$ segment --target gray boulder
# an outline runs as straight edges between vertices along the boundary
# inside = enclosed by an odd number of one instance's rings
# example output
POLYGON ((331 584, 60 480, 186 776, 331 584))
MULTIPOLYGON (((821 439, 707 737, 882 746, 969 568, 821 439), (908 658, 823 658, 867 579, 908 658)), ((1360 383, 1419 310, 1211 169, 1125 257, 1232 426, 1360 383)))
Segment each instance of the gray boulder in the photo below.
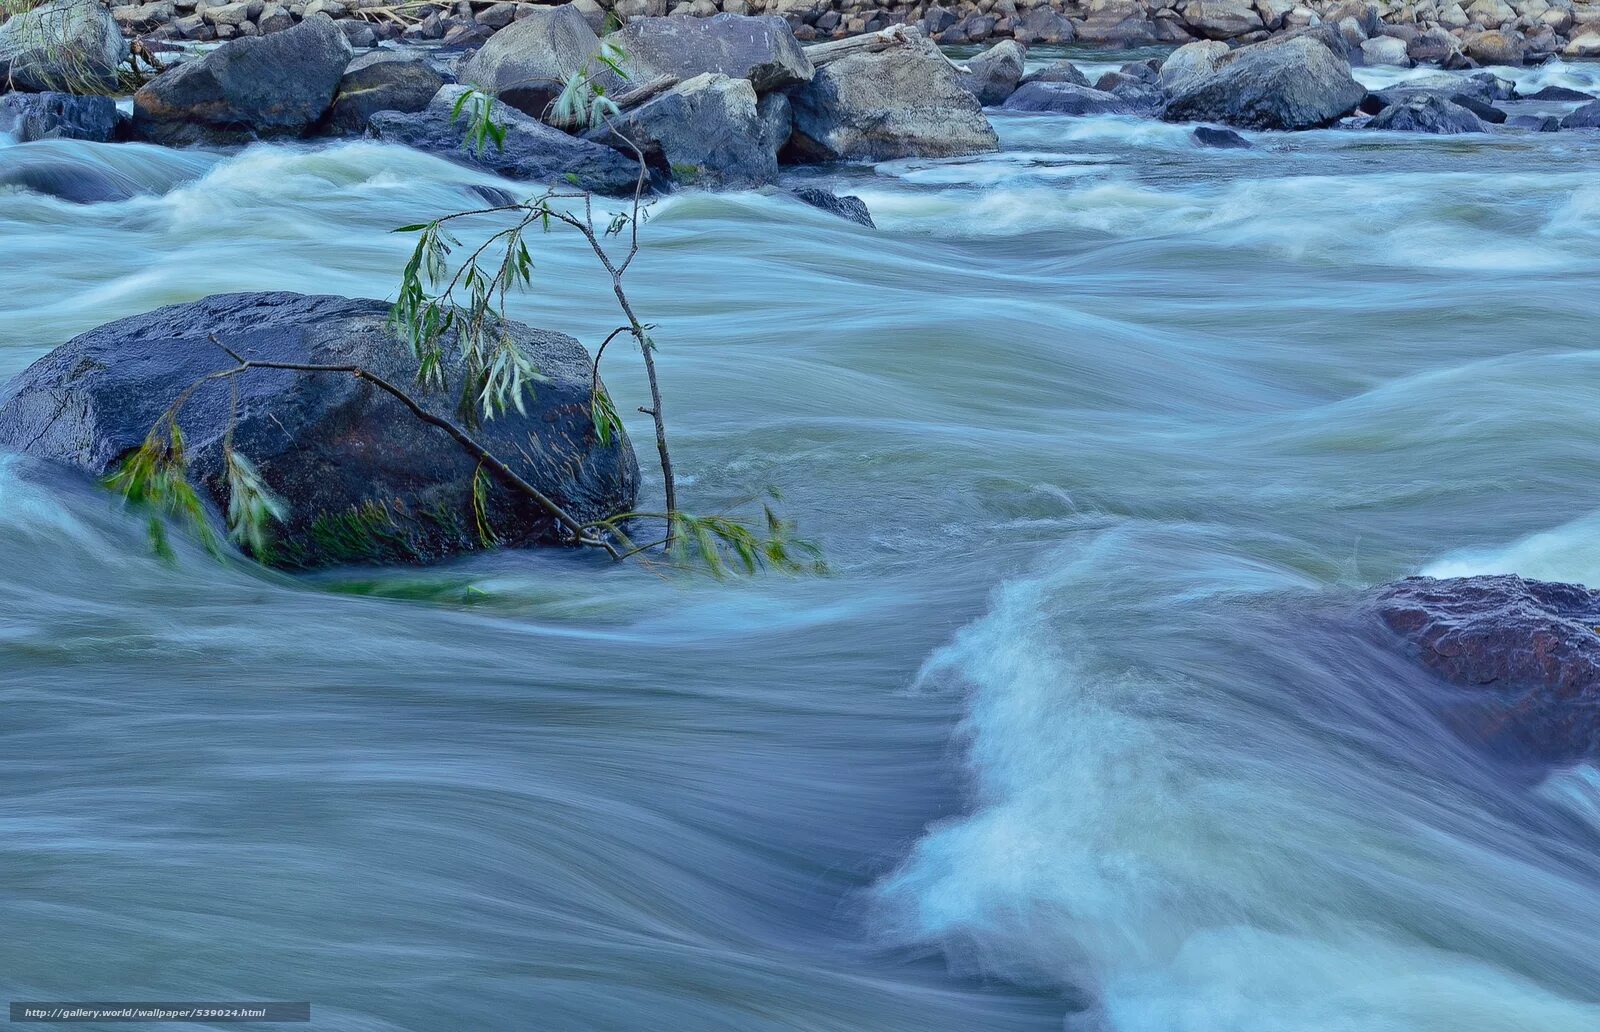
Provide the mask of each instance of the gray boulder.
POLYGON ((1023 77, 1026 49, 1014 40, 1005 40, 969 59, 965 72, 960 77, 961 84, 978 99, 982 106, 993 106, 1003 103, 1018 87, 1023 77))
POLYGON ((1187 44, 1175 50, 1163 61, 1159 73, 1159 83, 1163 90, 1169 94, 1181 93, 1189 84, 1215 72, 1230 49, 1226 43, 1213 40, 1204 40, 1187 44))
POLYGON ((714 187, 754 187, 775 181, 778 175, 777 151, 787 137, 787 110, 773 111, 773 107, 785 108, 787 100, 777 93, 765 98, 769 111, 761 111, 756 92, 749 80, 708 73, 694 77, 586 134, 587 139, 614 147, 629 155, 634 152, 618 134, 642 151, 648 164, 681 184, 714 187))
MULTIPOLYGON (((479 463, 441 429, 423 422, 378 387, 350 375, 261 369, 239 375, 234 448, 254 464, 266 486, 286 503, 287 512, 261 561, 294 569, 348 562, 424 562, 501 543, 512 546, 566 541, 543 509, 496 482, 485 494, 485 519, 475 516, 473 486, 479 463)), ((415 385, 415 361, 389 324, 387 302, 285 293, 222 294, 112 322, 73 339, 34 363, 0 392, 0 445, 101 477, 118 469, 178 394, 201 377, 234 364, 208 337, 213 335, 246 358, 269 361, 358 365, 409 392, 433 415, 454 419, 460 384, 432 391, 415 385)), ((568 336, 509 322, 503 328, 527 353, 542 375, 523 415, 514 410, 474 431, 475 439, 579 520, 609 517, 631 508, 638 480, 637 463, 625 436, 600 445, 590 417, 592 361, 582 345, 568 336)), ((228 383, 217 379, 197 389, 180 414, 195 488, 219 512, 225 512, 230 497, 221 448, 233 406, 228 383)))
POLYGON ((142 87, 134 96, 133 128, 136 135, 160 144, 237 143, 259 138, 304 136, 328 109, 353 52, 342 31, 325 15, 315 14, 293 28, 267 36, 243 37, 226 43, 199 58, 177 65, 142 87))
POLYGON ((706 72, 749 81, 758 94, 808 83, 815 72, 786 20, 777 16, 749 16, 725 13, 708 18, 650 17, 632 19, 612 36, 626 54, 626 65, 631 81, 639 85, 668 74, 684 81, 706 72))
POLYGON ((1600 100, 1596 100, 1580 107, 1568 114, 1560 120, 1560 127, 1565 129, 1582 128, 1600 128, 1600 100))
POLYGON ((379 111, 417 112, 425 109, 444 84, 443 77, 433 69, 422 53, 414 51, 376 51, 359 56, 349 64, 339 82, 333 102, 318 128, 325 133, 358 135, 364 132, 371 115, 379 111))
MULTIPOLYGON (((1094 85, 1095 90, 1108 93, 1124 101, 1135 114, 1154 115, 1165 105, 1166 96, 1162 89, 1147 79, 1124 72, 1105 72, 1094 85)), ((1156 78, 1152 72, 1151 79, 1156 78)))
POLYGON ((900 26, 891 45, 879 52, 857 51, 821 65, 810 83, 791 91, 794 130, 785 153, 787 160, 805 162, 844 160, 882 161, 908 157, 944 157, 991 151, 998 148, 998 138, 975 98, 963 88, 951 63, 916 29, 900 26))
POLYGON ((106 96, 80 96, 51 92, 29 94, 14 92, 0 97, 0 131, 14 134, 20 143, 52 138, 76 139, 98 142, 109 142, 115 137, 117 126, 116 102, 106 96))
POLYGON ((570 76, 585 71, 609 92, 614 92, 621 82, 608 68, 592 60, 599 51, 600 41, 581 10, 572 4, 538 9, 493 35, 459 70, 459 80, 478 87, 519 110, 541 119, 570 76))
POLYGON ((114 92, 118 85, 118 67, 129 57, 129 47, 108 8, 95 0, 49 0, 32 9, 15 14, 0 25, 0 80, 15 88, 37 91, 59 91, 78 94, 114 92))
POLYGON ((841 218, 869 228, 877 228, 864 201, 854 195, 837 195, 824 190, 811 188, 793 190, 793 196, 803 203, 841 218))
POLYGON ((1193 129, 1192 137, 1198 145, 1209 148, 1220 149, 1252 149, 1253 145, 1237 132, 1229 129, 1204 126, 1200 126, 1193 129))
POLYGON ((1497 29, 1470 34, 1462 40, 1462 49, 1467 56, 1483 65, 1504 65, 1519 66, 1523 64, 1527 50, 1526 43, 1520 34, 1513 31, 1502 31, 1497 29))
POLYGON ((1409 55, 1407 43, 1403 40, 1392 36, 1376 36, 1361 42, 1359 47, 1363 63, 1370 66, 1390 66, 1408 68, 1414 63, 1409 55))
POLYGON ((1086 87, 1092 85, 1085 74, 1069 60, 1058 60, 1039 70, 1025 74, 1018 85, 1024 85, 1036 82, 1063 82, 1086 87))
POLYGON ((1213 73, 1188 81, 1181 92, 1174 95, 1161 117, 1170 121, 1215 121, 1244 128, 1294 130, 1328 126, 1356 108, 1367 91, 1351 77, 1349 63, 1312 34, 1276 38, 1230 52, 1213 73))
POLYGON ((1261 15, 1249 0, 1190 0, 1183 8, 1185 24, 1197 35, 1216 40, 1233 39, 1265 28, 1261 15))
POLYGON ((1003 105, 1004 110, 1024 112, 1044 112, 1076 116, 1104 114, 1129 114, 1134 110, 1127 101, 1115 94, 1066 82, 1035 82, 1020 87, 1003 105))
POLYGON ((1462 106, 1435 95, 1430 94, 1412 98, 1386 107, 1376 115, 1368 125, 1369 129, 1403 131, 1436 134, 1455 134, 1487 131, 1485 125, 1473 112, 1462 106))
POLYGON ((489 116, 506 129, 503 148, 490 140, 480 150, 467 141, 468 119, 452 117, 454 106, 467 87, 456 85, 443 87, 421 112, 380 111, 369 117, 368 130, 372 137, 422 150, 472 168, 515 179, 549 183, 564 183, 605 194, 625 194, 634 191, 638 174, 637 162, 606 146, 569 135, 500 102, 495 102, 489 116))

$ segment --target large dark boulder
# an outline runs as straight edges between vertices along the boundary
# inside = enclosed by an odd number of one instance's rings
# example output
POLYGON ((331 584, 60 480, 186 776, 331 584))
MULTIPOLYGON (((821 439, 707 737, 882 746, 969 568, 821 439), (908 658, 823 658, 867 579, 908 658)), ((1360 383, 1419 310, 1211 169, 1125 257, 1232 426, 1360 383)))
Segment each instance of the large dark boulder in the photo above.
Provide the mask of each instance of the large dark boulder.
POLYGON ((1126 100, 1114 94, 1068 82, 1033 82, 1021 87, 1009 97, 1002 107, 1006 110, 1024 112, 1044 112, 1069 115, 1128 114, 1133 112, 1133 106, 1126 100))
POLYGON ((541 7, 491 36, 485 44, 459 68, 459 79, 495 96, 509 105, 537 118, 543 118, 551 102, 558 96, 569 77, 583 71, 609 92, 614 92, 622 81, 595 58, 600 48, 600 40, 580 10, 573 3, 557 7, 541 7))
POLYGON ((1027 50, 1014 40, 1005 40, 969 59, 960 80, 963 86, 976 97, 982 106, 994 106, 1002 103, 1018 88, 1023 76, 1027 50))
POLYGON ((1377 611, 1384 624, 1404 640, 1411 653, 1449 682, 1481 692, 1470 720, 1472 730, 1486 739, 1508 743, 1551 760, 1578 759, 1600 751, 1600 593, 1576 585, 1541 582, 1508 575, 1442 579, 1411 577, 1382 589, 1377 598, 1377 611))
MULTIPOLYGON (((259 369, 239 376, 234 448, 254 463, 266 485, 288 506, 265 561, 286 567, 317 567, 343 562, 422 562, 483 547, 491 540, 518 546, 559 540, 549 513, 498 483, 486 491, 486 520, 475 516, 473 482, 479 463, 440 428, 422 422, 386 392, 350 374, 259 369)), ((416 362, 388 324, 387 302, 287 293, 246 293, 215 296, 112 322, 57 347, 0 391, 0 445, 101 476, 117 470, 179 393, 203 376, 235 364, 208 337, 212 336, 251 360, 357 365, 408 391, 433 415, 455 419, 458 383, 430 391, 414 385, 416 362)), ((543 376, 522 415, 512 411, 472 432, 477 441, 580 520, 613 515, 631 508, 638 478, 634 453, 624 437, 601 446, 591 425, 591 358, 577 340, 509 322, 504 329, 524 348, 543 376)), ((180 414, 195 484, 203 497, 224 513, 230 499, 221 450, 233 403, 228 383, 217 379, 197 389, 180 414)))
POLYGON ((1185 81, 1161 116, 1168 121, 1213 121, 1253 129, 1296 130, 1328 126, 1356 108, 1367 92, 1351 75, 1348 61, 1322 38, 1310 33, 1273 39, 1236 50, 1223 57, 1214 71, 1185 81))
POLYGON ((347 67, 339 82, 333 102, 318 127, 319 131, 339 135, 358 135, 365 132, 369 118, 378 111, 416 112, 425 109, 445 83, 443 77, 433 69, 423 54, 415 51, 376 51, 356 57, 347 67))
POLYGON ((110 142, 116 134, 118 117, 115 103, 111 98, 103 96, 77 96, 58 92, 30 93, 13 92, 0 97, 0 131, 12 133, 20 143, 57 138, 110 142))
MULTIPOLYGON (((997 150, 998 138, 975 97, 962 87, 952 63, 916 29, 902 25, 883 34, 884 49, 873 51, 862 49, 820 64, 812 81, 791 91, 794 131, 784 155, 787 160, 800 163, 845 160, 883 161, 911 157, 949 157, 997 150)), ((809 57, 820 48, 807 48, 809 57)))
POLYGON ((1370 129, 1403 131, 1436 134, 1453 134, 1487 132, 1484 123, 1469 108, 1432 94, 1413 97, 1386 107, 1376 115, 1368 125, 1370 129))
POLYGON ((708 17, 644 17, 632 19, 611 37, 626 52, 625 66, 633 83, 642 84, 664 75, 684 80, 708 73, 748 80, 758 94, 808 83, 815 72, 787 21, 779 16, 749 16, 726 13, 708 17))
POLYGON ((480 149, 467 139, 469 120, 465 112, 459 118, 454 115, 455 104, 467 86, 445 86, 422 112, 380 111, 369 118, 368 133, 375 138, 416 148, 473 168, 514 179, 570 185, 604 194, 623 194, 633 192, 638 178, 638 164, 612 148, 562 132, 502 103, 495 102, 489 116, 506 131, 503 147, 490 139, 480 149))
POLYGON ((293 28, 269 35, 234 39, 199 58, 174 67, 142 87, 134 96, 133 129, 139 137, 167 145, 240 143, 256 139, 304 136, 320 120, 332 101, 353 52, 343 32, 326 15, 314 14, 293 28))
POLYGON ((11 87, 37 91, 59 91, 71 93, 114 92, 118 85, 118 68, 129 57, 129 47, 108 8, 95 0, 49 0, 32 9, 15 14, 0 25, 0 81, 11 87))
POLYGON ((638 147, 651 167, 681 184, 711 187, 752 187, 772 183, 778 176, 777 153, 789 134, 787 99, 778 93, 760 99, 748 79, 702 73, 591 130, 585 137, 630 155, 638 147))

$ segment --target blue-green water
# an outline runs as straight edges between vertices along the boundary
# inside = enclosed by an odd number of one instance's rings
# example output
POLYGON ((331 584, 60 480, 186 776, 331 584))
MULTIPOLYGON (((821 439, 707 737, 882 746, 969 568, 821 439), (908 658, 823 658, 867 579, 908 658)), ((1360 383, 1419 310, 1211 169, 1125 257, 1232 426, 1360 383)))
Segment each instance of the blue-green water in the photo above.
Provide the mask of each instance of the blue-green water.
MULTIPOLYGON (((997 116, 1003 154, 837 173, 878 217, 875 233, 771 195, 678 195, 659 205, 631 284, 658 335, 673 438, 692 505, 710 510, 770 484, 835 567, 830 578, 713 584, 562 553, 504 553, 430 569, 286 578, 188 553, 174 569, 145 555, 141 529, 98 492, 15 457, 0 460, 0 989, 7 999, 310 999, 319 1030, 1084 1030, 1127 1032, 1583 1032, 1600 1026, 1600 776, 1585 766, 1543 778, 1504 769, 1444 729, 1430 704, 1441 692, 1362 622, 1363 589, 1409 572, 1498 569, 1600 583, 1600 358, 1592 332, 1600 313, 1600 137, 1583 134, 1435 139, 1338 132, 1260 138, 1249 153, 1198 150, 1181 127, 1127 120, 997 116)), ((275 288, 389 297, 408 243, 389 228, 473 203, 483 179, 423 156, 370 143, 255 147, 233 157, 50 141, 0 151, 0 161, 70 159, 149 191, 127 201, 80 207, 21 192, 0 193, 0 375, 101 321, 218 291, 275 288)), ((616 320, 576 240, 550 237, 520 318, 596 341, 616 320)), ((620 396, 643 398, 639 372, 619 355, 607 379, 620 396)), ((1528 75, 1591 83, 1590 68, 1543 69, 1528 75)))

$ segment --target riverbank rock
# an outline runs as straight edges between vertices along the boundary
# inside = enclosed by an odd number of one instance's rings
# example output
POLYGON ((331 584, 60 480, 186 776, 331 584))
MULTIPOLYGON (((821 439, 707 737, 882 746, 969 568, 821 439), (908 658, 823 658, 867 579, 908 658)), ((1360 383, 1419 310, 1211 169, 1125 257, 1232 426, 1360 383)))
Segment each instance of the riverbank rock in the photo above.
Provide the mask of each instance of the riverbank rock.
POLYGON ((453 107, 468 87, 456 85, 443 87, 421 112, 380 111, 369 117, 368 132, 375 138, 419 149, 472 168, 515 179, 566 185, 605 194, 622 195, 634 191, 638 175, 638 164, 609 147, 567 134, 498 101, 491 110, 491 118, 506 129, 503 147, 490 140, 480 149, 467 141, 468 119, 454 117, 453 107))
POLYGON ((998 138, 975 97, 962 88, 953 65, 915 28, 898 27, 839 57, 819 47, 806 48, 817 70, 812 82, 791 91, 794 130, 784 154, 786 160, 803 163, 842 160, 882 161, 910 157, 948 157, 997 150, 998 138))
POLYGON ((966 71, 960 75, 961 84, 978 99, 982 106, 1000 105, 1017 89, 1023 76, 1027 50, 1016 41, 1004 41, 973 57, 966 63, 966 71))
POLYGON ((719 74, 701 74, 589 131, 586 138, 631 156, 633 150, 615 134, 619 133, 644 153, 647 164, 681 184, 723 188, 747 188, 771 183, 778 178, 778 150, 788 138, 789 126, 788 100, 780 93, 760 98, 748 80, 719 74))
POLYGON ((1162 117, 1170 121, 1215 121, 1246 128, 1288 130, 1308 129, 1329 125, 1355 109, 1367 92, 1351 75, 1348 62, 1314 34, 1279 37, 1228 53, 1212 73, 1188 81, 1171 99, 1162 117))
POLYGON ((118 85, 118 67, 129 57, 129 46, 108 9, 96 0, 50 0, 34 8, 14 15, 0 25, 0 80, 12 87, 36 91, 57 91, 80 94, 114 92, 118 85))
POLYGON ((642 84, 664 75, 684 80, 708 73, 748 80, 758 94, 809 83, 815 71, 786 20, 774 15, 754 16, 725 13, 706 18, 650 17, 632 19, 611 37, 626 53, 625 66, 633 83, 642 84))
POLYGON ((12 133, 22 143, 54 138, 85 140, 95 142, 109 142, 116 136, 118 117, 115 103, 111 98, 103 96, 78 96, 56 92, 34 93, 13 92, 0 97, 0 132, 12 133))
POLYGON ((1024 112, 1044 112, 1076 116, 1106 114, 1127 114, 1133 111, 1132 106, 1124 99, 1112 93, 1067 82, 1034 82, 1019 88, 1003 105, 1004 110, 1024 112))
MULTIPOLYGON (((288 507, 264 561, 287 567, 316 567, 349 562, 424 562, 480 548, 492 539, 512 546, 555 542, 559 539, 548 513, 496 483, 485 493, 485 520, 475 516, 473 483, 479 464, 442 430, 419 420, 389 394, 348 374, 255 370, 239 376, 234 448, 254 464, 264 482, 288 507)), ((0 390, 0 446, 69 465, 97 477, 114 472, 180 392, 206 374, 235 364, 209 338, 211 334, 249 359, 359 365, 409 392, 433 415, 455 419, 456 390, 427 391, 415 385, 415 361, 388 324, 387 302, 285 293, 222 294, 106 324, 57 347, 0 390)), ((601 446, 591 424, 591 359, 580 343, 564 335, 507 322, 505 329, 524 349, 543 375, 522 416, 514 410, 472 432, 477 441, 579 519, 606 517, 631 508, 638 480, 636 461, 625 436, 601 446)), ((199 388, 179 415, 190 455, 191 481, 218 512, 226 512, 229 496, 221 446, 232 404, 228 383, 217 380, 199 388)))
POLYGON ((332 134, 358 135, 365 132, 370 116, 380 111, 416 112, 425 109, 445 83, 422 53, 413 51, 376 51, 358 56, 348 65, 339 81, 333 102, 318 127, 319 131, 332 134))
POLYGON ((600 40, 580 9, 569 3, 558 7, 534 8, 531 13, 494 34, 459 70, 459 79, 499 98, 503 102, 536 118, 542 118, 570 75, 585 71, 610 94, 620 85, 620 79, 608 68, 593 60, 600 48, 600 40))
POLYGON ((1036 82, 1065 82, 1087 87, 1092 85, 1085 74, 1069 60, 1062 59, 1055 61, 1041 69, 1025 74, 1018 85, 1024 85, 1036 82))
POLYGON ((353 51, 332 19, 315 15, 293 28, 272 35, 235 39, 202 56, 172 68, 145 85, 134 96, 133 131, 142 138, 167 145, 241 143, 256 139, 303 136, 319 121, 331 103, 353 51))
POLYGON ((1486 126, 1470 109, 1432 94, 1411 98, 1384 108, 1369 122, 1368 129, 1393 130, 1445 135, 1453 134, 1487 132, 1486 126))
POLYGON ((1575 585, 1541 582, 1508 575, 1442 579, 1411 577, 1381 590, 1376 607, 1382 622, 1405 642, 1412 654, 1447 681, 1479 692, 1483 709, 1473 719, 1473 729, 1487 739, 1507 741, 1553 761, 1594 756, 1600 749, 1600 604, 1600 593, 1575 585))
POLYGON ((1462 40, 1462 47, 1466 56, 1482 64, 1520 66, 1525 60, 1527 45, 1519 33, 1496 30, 1473 33, 1462 40))

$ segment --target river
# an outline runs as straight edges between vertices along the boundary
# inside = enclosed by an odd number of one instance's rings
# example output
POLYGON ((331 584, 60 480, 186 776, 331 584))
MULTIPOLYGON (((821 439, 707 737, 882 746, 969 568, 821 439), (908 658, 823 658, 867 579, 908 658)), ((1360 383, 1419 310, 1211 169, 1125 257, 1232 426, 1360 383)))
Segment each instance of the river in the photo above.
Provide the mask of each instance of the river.
MULTIPOLYGON (((1503 570, 1600 584, 1599 134, 1435 138, 1345 131, 1256 136, 1253 151, 1201 150, 1182 127, 1129 119, 996 115, 1003 152, 966 160, 898 162, 819 177, 868 201, 875 233, 770 194, 677 195, 658 203, 630 285, 657 332, 670 431, 690 507, 713 510, 770 485, 832 565, 830 576, 716 582, 561 552, 495 553, 432 568, 282 576, 183 547, 175 565, 147 555, 141 529, 101 491, 14 456, 0 458, 0 989, 6 999, 311 1000, 315 1029, 383 1032, 469 1029, 1195 1032, 1588 1032, 1600 1026, 1600 772, 1517 770, 1449 732, 1431 704, 1443 692, 1362 621, 1361 593, 1407 573, 1503 570)), ((81 206, 21 191, 0 192, 0 377, 108 319, 221 291, 271 289, 391 297, 410 241, 391 228, 478 203, 475 187, 508 185, 414 152, 369 142, 259 145, 231 155, 52 141, 0 150, 0 161, 68 161, 133 189, 129 200, 81 206)), ((536 252, 538 288, 512 314, 596 342, 617 320, 580 240, 552 234, 536 252)), ((1555 65, 1516 73, 1525 83, 1600 84, 1600 66, 1555 65)), ((618 398, 644 400, 637 362, 617 352, 606 376, 618 398)))

